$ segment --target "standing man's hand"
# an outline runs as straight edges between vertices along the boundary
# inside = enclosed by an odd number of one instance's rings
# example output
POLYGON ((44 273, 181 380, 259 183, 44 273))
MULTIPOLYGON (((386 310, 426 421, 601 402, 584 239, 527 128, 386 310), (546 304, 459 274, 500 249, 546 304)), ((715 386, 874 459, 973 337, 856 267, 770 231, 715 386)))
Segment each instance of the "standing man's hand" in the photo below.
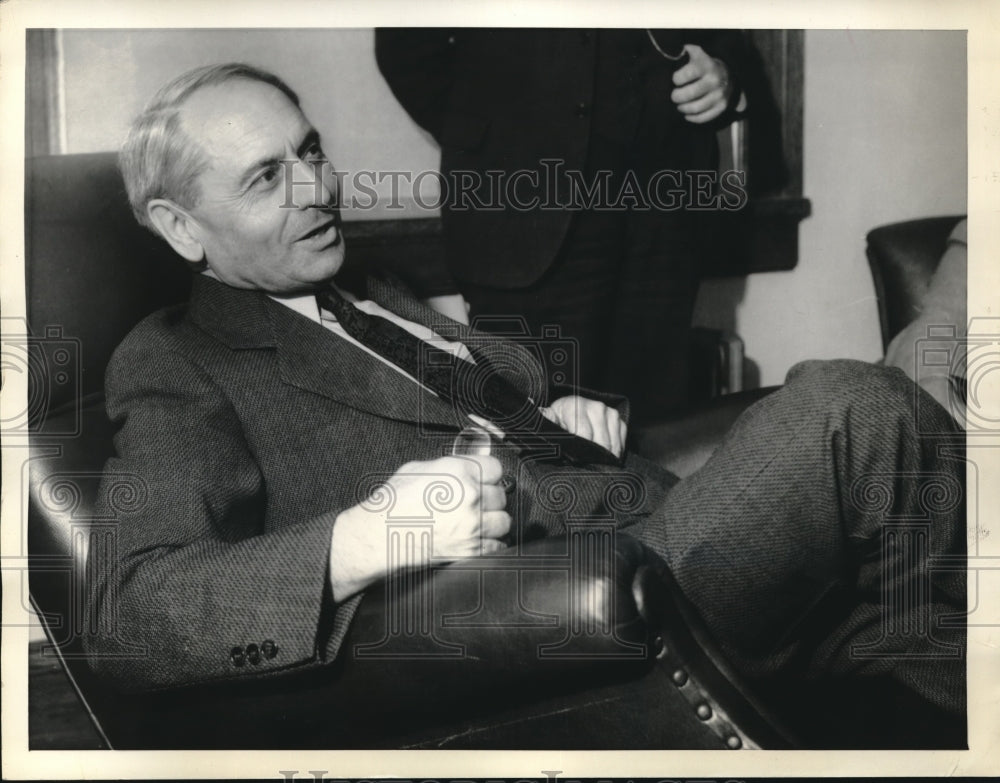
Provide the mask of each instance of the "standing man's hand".
POLYGON ((627 434, 627 424, 622 420, 618 411, 600 402, 576 395, 571 395, 555 400, 550 407, 540 409, 541 413, 547 418, 571 433, 596 443, 620 458, 623 452, 627 434))
MULTIPOLYGON (((675 87, 670 96, 680 113, 684 115, 687 121, 698 124, 707 123, 721 115, 726 109, 732 96, 733 87, 727 67, 722 61, 712 57, 698 45, 688 44, 683 48, 690 58, 688 63, 673 73, 673 82, 675 87)), ((744 99, 741 95, 740 104, 744 103, 744 99)))

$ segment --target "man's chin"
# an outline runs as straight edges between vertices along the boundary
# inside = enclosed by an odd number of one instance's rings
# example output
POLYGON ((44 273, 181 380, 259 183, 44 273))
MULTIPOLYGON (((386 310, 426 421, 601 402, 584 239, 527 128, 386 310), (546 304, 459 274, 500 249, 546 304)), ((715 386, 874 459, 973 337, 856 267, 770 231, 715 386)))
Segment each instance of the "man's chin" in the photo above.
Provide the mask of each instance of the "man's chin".
POLYGON ((323 264, 321 268, 316 269, 314 274, 311 274, 299 281, 291 281, 287 289, 283 292, 276 293, 291 295, 313 293, 329 285, 344 266, 342 253, 334 263, 323 264))
POLYGON ((210 261, 202 273, 234 288, 262 291, 275 296, 288 297, 314 292, 326 286, 341 271, 345 259, 342 240, 340 243, 315 252, 308 258, 301 257, 289 259, 284 268, 291 274, 284 276, 263 274, 261 279, 253 279, 253 274, 231 274, 229 269, 214 269, 210 261))

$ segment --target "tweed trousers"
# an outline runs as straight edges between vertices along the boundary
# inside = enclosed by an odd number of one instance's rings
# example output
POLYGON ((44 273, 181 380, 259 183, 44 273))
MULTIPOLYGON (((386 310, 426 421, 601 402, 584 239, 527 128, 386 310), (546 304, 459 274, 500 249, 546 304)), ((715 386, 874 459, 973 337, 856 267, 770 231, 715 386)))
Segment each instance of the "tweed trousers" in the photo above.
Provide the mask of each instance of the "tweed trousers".
POLYGON ((707 465, 671 490, 653 519, 626 529, 665 558, 687 598, 697 606, 730 660, 750 678, 775 685, 775 693, 793 694, 812 684, 847 701, 869 697, 885 703, 901 694, 946 715, 965 715, 965 484, 964 437, 947 412, 900 371, 855 361, 800 363, 790 371, 785 386, 744 413, 707 465))

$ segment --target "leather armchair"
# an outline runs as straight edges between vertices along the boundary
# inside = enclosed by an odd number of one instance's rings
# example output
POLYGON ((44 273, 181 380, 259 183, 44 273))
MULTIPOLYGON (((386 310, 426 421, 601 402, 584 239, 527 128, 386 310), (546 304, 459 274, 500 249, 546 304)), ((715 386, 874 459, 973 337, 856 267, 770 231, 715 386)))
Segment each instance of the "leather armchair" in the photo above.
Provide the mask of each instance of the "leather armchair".
MULTIPOLYGON (((32 411, 28 526, 31 599, 50 639, 45 653, 58 655, 74 688, 108 745, 119 748, 324 747, 545 748, 719 748, 788 747, 794 742, 733 674, 656 556, 632 539, 585 529, 502 556, 436 568, 423 579, 391 578, 365 595, 340 659, 309 675, 137 696, 118 693, 92 673, 81 650, 85 634, 115 630, 86 628, 83 617, 88 551, 113 545, 115 520, 96 518, 93 504, 104 460, 112 453, 112 428, 103 411, 103 372, 112 351, 133 325, 152 310, 185 298, 191 276, 167 246, 133 222, 112 154, 42 158, 26 161, 26 239, 32 411), (581 547, 602 546, 609 556, 587 570, 579 565, 581 547), (422 610, 429 626, 416 633, 406 623, 422 610)), ((685 475, 701 464, 738 414, 765 391, 719 399, 689 417, 637 434, 636 444, 667 467, 685 475)), ((391 242, 363 243, 372 228, 348 226, 344 233, 358 235, 363 264, 379 264, 379 253, 393 253, 391 242)))
MULTIPOLYGON (((112 453, 112 429, 103 409, 103 371, 114 348, 135 323, 154 309, 184 299, 191 276, 166 245, 134 224, 112 154, 41 158, 27 161, 26 232, 30 370, 31 457, 28 463, 30 594, 50 640, 45 652, 59 656, 71 683, 108 745, 117 748, 405 747, 428 748, 607 749, 796 747, 795 738, 732 671, 656 556, 627 536, 604 537, 599 529, 571 531, 565 539, 543 540, 504 556, 437 567, 422 579, 392 578, 366 593, 339 661, 304 676, 135 696, 118 693, 94 675, 83 655, 83 618, 88 551, 113 544, 115 520, 96 518, 92 507, 104 460, 112 453), (579 566, 581 546, 603 546, 609 555, 588 569, 579 566), (427 608, 430 625, 415 634, 406 621, 427 608)), ((957 217, 880 230, 868 236, 885 337, 901 328, 925 287, 918 275, 930 275, 957 217), (910 304, 896 304, 898 289, 910 304)), ((702 465, 740 412, 768 389, 718 398, 685 416, 633 433, 633 447, 683 477, 702 465)), ((371 226, 345 226, 353 255, 370 265, 395 249, 383 233, 373 242, 371 226)), ((431 251, 418 240, 414 258, 431 251)))
POLYGON ((866 251, 876 293, 883 346, 885 350, 893 337, 897 334, 919 314, 925 294, 946 247, 948 236, 964 216, 953 216, 926 218, 885 225, 868 232, 866 251))

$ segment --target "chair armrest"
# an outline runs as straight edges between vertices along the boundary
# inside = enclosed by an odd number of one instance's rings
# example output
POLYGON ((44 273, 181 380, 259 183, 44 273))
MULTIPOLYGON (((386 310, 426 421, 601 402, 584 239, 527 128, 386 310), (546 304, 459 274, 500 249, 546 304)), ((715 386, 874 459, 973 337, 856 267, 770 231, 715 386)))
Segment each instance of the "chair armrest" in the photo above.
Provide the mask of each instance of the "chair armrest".
POLYGON ((435 569, 417 582, 403 574, 390 578, 365 594, 340 653, 343 667, 339 675, 345 687, 364 695, 375 719, 384 727, 386 716, 404 715, 409 723, 415 714, 436 715, 445 707, 457 714, 473 715, 552 694, 640 676, 656 660, 651 628, 637 607, 646 600, 636 575, 648 556, 645 548, 628 535, 613 535, 603 557, 581 558, 580 547, 573 548, 572 537, 539 539, 495 556, 462 560, 435 569))
POLYGON ((384 581, 366 592, 337 659, 319 669, 251 681, 238 681, 136 695, 118 694, 93 676, 80 658, 64 660, 112 747, 125 748, 400 747, 439 743, 475 728, 477 741, 488 745, 499 713, 530 737, 533 704, 540 700, 568 698, 573 707, 592 707, 594 689, 641 678, 657 661, 649 624, 638 610, 636 577, 648 551, 632 538, 616 536, 606 558, 596 558, 582 571, 565 538, 542 539, 504 556, 459 561, 429 570, 416 580, 411 574, 384 581))
MULTIPOLYGON (((363 731, 357 742, 390 743, 393 734, 402 745, 425 747, 477 747, 456 739, 457 728, 492 747, 504 733, 497 725, 515 726, 520 748, 540 714, 557 711, 578 722, 572 748, 604 747, 609 739, 579 717, 596 703, 617 716, 618 732, 637 734, 657 726, 665 746, 712 747, 791 747, 795 742, 750 692, 722 656, 694 607, 685 600, 662 558, 624 532, 613 535, 606 557, 580 558, 581 550, 600 551, 591 538, 574 551, 574 532, 567 537, 536 540, 504 557, 476 558, 450 564, 419 583, 398 590, 391 579, 365 596, 342 652, 344 666, 338 677, 366 705, 352 714, 352 727, 363 731), (405 634, 395 654, 380 660, 363 654, 373 640, 389 653, 401 603, 434 608, 427 634, 405 634), (666 680, 670 691, 655 699, 655 711, 639 715, 629 708, 646 700, 638 691, 660 688, 666 680), (449 657, 448 644, 461 648, 449 657)), ((618 737, 607 746, 628 745, 629 739, 618 737)))

